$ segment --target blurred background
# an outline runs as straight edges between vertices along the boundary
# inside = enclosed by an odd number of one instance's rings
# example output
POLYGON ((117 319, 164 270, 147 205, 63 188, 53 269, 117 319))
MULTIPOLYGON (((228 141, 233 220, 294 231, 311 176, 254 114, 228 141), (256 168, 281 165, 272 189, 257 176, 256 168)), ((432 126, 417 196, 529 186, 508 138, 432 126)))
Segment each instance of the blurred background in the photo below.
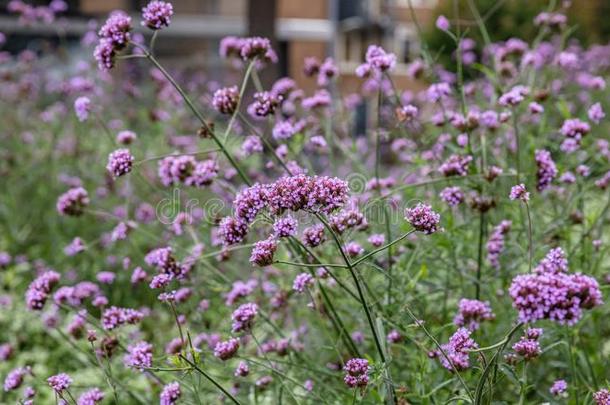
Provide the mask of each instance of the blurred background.
MULTIPOLYGON (((303 76, 302 66, 305 56, 334 57, 340 68, 344 90, 353 90, 359 83, 353 72, 362 60, 369 44, 375 43, 396 54, 400 63, 395 73, 395 79, 402 88, 419 87, 407 78, 407 64, 419 56, 422 39, 432 49, 437 60, 450 70, 455 62, 450 38, 434 28, 434 21, 439 14, 445 14, 468 31, 467 35, 476 40, 480 35, 471 11, 474 3, 485 22, 493 41, 505 40, 516 35, 527 41, 534 35, 535 28, 531 22, 538 12, 558 6, 556 1, 540 0, 236 0, 173 0, 175 15, 169 28, 164 30, 157 43, 158 55, 168 63, 195 66, 213 74, 226 68, 218 56, 218 40, 226 35, 256 35, 271 38, 281 60, 265 72, 266 83, 285 75, 294 78, 302 89, 313 90, 316 82, 303 76)), ((67 8, 59 13, 49 13, 46 9, 53 6, 53 1, 16 1, 0 0, 0 31, 8 37, 4 49, 14 54, 28 48, 37 52, 60 45, 69 52, 82 52, 79 41, 93 27, 92 20, 102 19, 111 11, 117 9, 129 11, 136 21, 147 0, 66 0, 67 8), (29 9, 17 11, 16 4, 26 5, 29 9)), ((573 36, 585 43, 606 43, 610 36, 610 0, 579 0, 560 4, 568 9, 569 23, 574 26, 573 36)), ((142 34, 148 35, 150 31, 137 26, 142 34)))

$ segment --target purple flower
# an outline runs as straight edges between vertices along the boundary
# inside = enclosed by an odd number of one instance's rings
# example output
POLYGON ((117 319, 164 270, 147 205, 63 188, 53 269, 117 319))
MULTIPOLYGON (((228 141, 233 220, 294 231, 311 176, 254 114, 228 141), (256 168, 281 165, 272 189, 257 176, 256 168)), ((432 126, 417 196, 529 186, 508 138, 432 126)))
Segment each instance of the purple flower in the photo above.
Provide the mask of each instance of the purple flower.
POLYGON ((517 85, 512 88, 507 92, 500 96, 498 102, 501 106, 510 107, 514 107, 520 104, 525 98, 529 93, 529 88, 521 85, 517 85))
POLYGON ((457 155, 451 155, 439 168, 439 172, 447 177, 452 176, 466 176, 468 173, 468 167, 470 163, 473 159, 470 155, 463 156, 457 155))
POLYGON ((366 240, 374 247, 381 247, 385 242, 385 236, 382 234, 373 234, 366 240))
POLYGON ((599 179, 595 181, 595 185, 599 188, 603 190, 605 190, 610 184, 610 171, 608 171, 599 179))
POLYGON ((505 235, 509 232, 512 225, 512 221, 504 220, 500 222, 500 224, 495 227, 486 245, 487 249, 487 259, 492 267, 496 269, 500 268, 499 257, 501 252, 503 251, 505 242, 505 235))
POLYGON ((56 271, 49 270, 39 276, 29 285, 25 295, 27 308, 31 310, 41 310, 44 306, 53 287, 59 282, 60 276, 56 271))
POLYGON ((74 109, 76 114, 79 121, 82 122, 86 121, 88 117, 91 110, 91 100, 87 97, 80 97, 75 100, 74 105, 74 109))
POLYGON ((104 392, 97 388, 93 388, 83 393, 79 398, 76 405, 95 405, 102 401, 105 397, 104 392))
POLYGON ((133 324, 137 323, 144 317, 143 313, 137 310, 129 308, 123 308, 112 306, 106 309, 102 314, 101 321, 102 325, 105 330, 112 330, 116 328, 125 324, 133 324))
POLYGON ((568 273, 568 261, 566 257, 565 253, 562 248, 558 247, 550 250, 545 257, 541 260, 539 264, 534 270, 536 273, 540 274, 549 273, 553 274, 558 273, 568 273))
POLYGON ((447 187, 443 189, 439 195, 442 200, 446 202, 450 206, 456 206, 463 202, 465 198, 464 194, 459 186, 452 187, 447 187))
POLYGON ((380 72, 390 71, 395 67, 396 61, 396 55, 392 53, 387 53, 382 47, 375 45, 370 45, 367 50, 365 57, 366 62, 372 68, 380 72))
POLYGON ((56 206, 58 213, 62 215, 73 216, 79 216, 83 214, 84 210, 88 205, 90 201, 87 191, 81 187, 76 187, 69 190, 58 198, 56 206))
POLYGON ((239 91, 237 86, 232 86, 219 89, 214 93, 212 101, 214 108, 218 111, 223 114, 233 114, 237 107, 239 100, 239 91))
POLYGON ((164 386, 162 391, 160 395, 160 405, 172 405, 176 404, 178 400, 181 396, 181 391, 180 386, 178 382, 173 382, 164 386))
POLYGON ((277 238, 284 238, 293 236, 296 234, 298 223, 296 219, 289 215, 285 216, 285 217, 277 219, 273 225, 273 235, 277 238))
POLYGON ((394 329, 390 331, 387 336, 386 339, 388 343, 400 343, 403 339, 403 337, 398 330, 394 329))
POLYGON ((313 96, 303 99, 302 104, 303 107, 308 110, 330 106, 332 102, 331 94, 325 89, 320 89, 322 90, 317 90, 313 96))
POLYGON ((555 381, 549 390, 550 393, 555 396, 559 396, 563 394, 567 391, 568 386, 566 381, 561 379, 555 381))
POLYGON ((250 370, 248 364, 244 361, 240 361, 240 362, 234 373, 235 378, 236 377, 244 377, 248 375, 250 370))
POLYGON ((360 358, 352 358, 346 362, 343 368, 345 372, 344 381, 347 386, 351 388, 358 387, 364 387, 368 384, 369 380, 368 371, 369 373, 369 365, 368 360, 360 358))
POLYGON ((478 344, 470 337, 471 333, 468 329, 460 328, 450 337, 449 342, 441 346, 447 356, 439 353, 441 364, 447 369, 451 371, 455 370, 460 371, 464 370, 470 367, 469 356, 469 350, 478 348, 478 344))
POLYGON ((510 192, 509 197, 512 200, 520 200, 524 202, 528 202, 530 197, 530 194, 526 189, 525 185, 522 183, 512 187, 510 192))
POLYGON ((148 368, 152 366, 153 354, 153 347, 150 343, 143 341, 131 345, 127 347, 127 353, 124 358, 124 362, 126 366, 141 370, 144 368, 148 368))
POLYGON ((537 190, 542 191, 546 189, 557 175, 558 172, 555 164, 551 157, 550 152, 546 150, 535 150, 535 158, 537 166, 537 190))
POLYGON ((278 96, 266 91, 258 92, 254 94, 255 102, 249 106, 249 111, 253 115, 257 117, 265 117, 274 114, 275 110, 279 105, 281 101, 281 96, 278 96))
POLYGON ((277 56, 271 47, 270 39, 258 37, 253 37, 249 38, 245 38, 241 40, 240 55, 245 62, 256 58, 275 63, 277 60, 277 56))
POLYGON ((307 246, 312 247, 316 247, 323 243, 326 239, 325 234, 325 229, 322 224, 318 224, 311 227, 306 228, 303 232, 303 241, 307 246))
POLYGON ((12 391, 18 389, 22 385, 24 377, 30 371, 26 368, 20 367, 12 370, 8 373, 4 381, 4 391, 7 392, 12 391))
POLYGON ((313 286, 314 282, 314 278, 308 273, 299 273, 295 278, 293 284, 293 290, 300 293, 303 293, 307 287, 313 286))
POLYGON ((413 120, 417 117, 419 111, 417 107, 413 105, 409 104, 410 105, 402 106, 396 109, 396 113, 397 117, 400 122, 409 122, 413 120))
POLYGON ((597 405, 610 405, 610 391, 606 389, 600 389, 602 390, 596 392, 593 394, 593 398, 596 404, 597 405))
POLYGON ((538 341, 533 339, 528 339, 527 337, 523 337, 511 347, 518 355, 522 356, 525 360, 529 360, 537 357, 541 354, 541 350, 540 345, 538 341))
POLYGON ((228 246, 239 243, 244 239, 247 234, 248 230, 248 224, 241 219, 237 219, 233 217, 226 217, 221 220, 219 227, 219 235, 223 241, 224 245, 228 246))
POLYGON ((563 324, 573 325, 581 318, 583 309, 589 309, 602 304, 602 296, 597 281, 591 277, 580 274, 567 274, 563 269, 567 270, 567 263, 562 251, 553 250, 537 267, 535 274, 518 275, 514 278, 508 292, 513 300, 513 307, 519 311, 519 319, 523 322, 532 322, 543 319, 548 319, 563 324))
POLYGON ((247 156, 253 155, 255 153, 259 153, 263 152, 263 144, 259 136, 255 135, 250 135, 252 136, 247 136, 242 144, 241 149, 244 155, 247 156))
POLYGON ((258 308, 257 304, 253 303, 247 303, 243 304, 234 311, 231 318, 233 322, 232 326, 232 330, 234 333, 244 331, 248 331, 251 329, 253 321, 255 317, 258 313, 258 308))
POLYGON ((459 308, 458 312, 453 321, 456 326, 465 327, 469 330, 473 331, 478 329, 481 322, 495 319, 495 316, 492 311, 488 301, 482 301, 471 299, 461 299, 458 304, 459 308))
POLYGON ((267 266, 273 263, 273 257, 277 248, 278 244, 276 239, 272 235, 266 239, 256 242, 252 251, 249 261, 253 264, 262 267, 267 266))
POLYGON ((171 3, 157 0, 153 0, 146 6, 142 10, 142 25, 154 30, 158 30, 169 26, 173 12, 173 7, 171 3))
POLYGON ((331 216, 329 219, 330 224, 333 230, 339 234, 343 234, 347 230, 353 228, 366 228, 368 225, 364 216, 361 212, 355 209, 351 209, 347 210, 344 210, 335 215, 331 216))
POLYGON ((601 120, 605 117, 605 114, 600 103, 598 102, 597 102, 590 107, 588 111, 588 116, 590 120, 597 124, 599 124, 601 120))
POLYGON ((136 140, 137 136, 135 132, 127 130, 125 130, 118 133, 116 138, 118 143, 125 145, 128 145, 132 143, 136 140))
POLYGON ((414 227, 416 231, 422 232, 425 234, 430 234, 434 233, 438 230, 438 226, 440 222, 440 215, 434 211, 433 211, 431 206, 419 202, 414 208, 407 208, 405 211, 405 219, 414 227))
POLYGON ((319 66, 318 77, 317 81, 319 86, 325 86, 329 84, 331 79, 339 74, 339 70, 332 58, 326 58, 324 62, 319 66))
POLYGON ((364 253, 364 249, 359 243, 352 241, 353 242, 348 242, 345 247, 345 252, 351 257, 356 257, 364 253))
POLYGON ((232 338, 227 341, 219 342, 215 345, 214 350, 214 356, 222 360, 227 360, 233 357, 239 348, 239 340, 235 338, 232 338))
POLYGON ((72 378, 68 375, 64 373, 59 373, 61 374, 54 375, 48 378, 47 382, 52 389, 58 393, 62 393, 63 391, 68 389, 72 383, 72 378))
POLYGON ((131 22, 131 18, 125 13, 121 11, 114 11, 109 17, 100 29, 98 34, 102 40, 110 41, 109 42, 115 50, 120 50, 124 48, 130 40, 131 22))
POLYGON ((439 30, 444 31, 448 31, 450 28, 450 23, 448 19, 443 15, 439 15, 436 20, 435 25, 439 30))
POLYGON ((111 174, 116 178, 131 172, 134 158, 128 149, 117 149, 109 155, 108 159, 108 163, 106 167, 107 171, 111 174))

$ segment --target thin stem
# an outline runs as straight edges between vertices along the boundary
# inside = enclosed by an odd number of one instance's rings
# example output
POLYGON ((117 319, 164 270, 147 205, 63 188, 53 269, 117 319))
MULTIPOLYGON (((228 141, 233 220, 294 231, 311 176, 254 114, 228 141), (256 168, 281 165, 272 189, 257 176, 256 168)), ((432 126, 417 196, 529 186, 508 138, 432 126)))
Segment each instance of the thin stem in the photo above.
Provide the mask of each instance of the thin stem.
POLYGON ((520 149, 520 141, 516 110, 516 108, 512 108, 512 114, 513 128, 515 137, 516 145, 516 179, 517 183, 520 183, 521 164, 520 159, 521 152, 520 149))
POLYGON ((188 156, 195 156, 199 155, 208 154, 221 151, 221 148, 212 148, 214 149, 203 150, 195 152, 189 153, 175 153, 155 156, 138 161, 134 162, 134 165, 140 165, 146 162, 152 161, 159 160, 169 157, 188 156))
POLYGON ((275 263, 273 264, 282 264, 300 267, 314 267, 316 268, 321 267, 325 267, 346 268, 347 266, 339 264, 319 263, 307 264, 309 263, 301 263, 286 261, 278 260, 273 262, 275 263))
POLYGON ((223 137, 223 141, 227 142, 226 141, 229 133, 238 114, 240 109, 247 84, 249 78, 252 70, 255 64, 255 60, 249 63, 249 64, 244 75, 239 94, 239 96, 236 107, 225 130, 223 137))
POLYGON ((202 375, 214 385, 228 398, 235 404, 240 405, 240 402, 224 388, 211 376, 200 368, 194 363, 185 356, 180 353, 179 357, 186 362, 198 372, 202 375))
POLYGON ((526 209, 528 221, 528 241, 529 263, 529 273, 533 272, 532 271, 533 253, 532 229, 532 223, 530 211, 529 206, 529 205, 526 201, 524 202, 526 209))
POLYGON ((467 385, 457 369, 445 351, 440 344, 434 337, 427 329, 423 323, 418 320, 406 303, 403 307, 412 319, 424 332, 427 336, 434 344, 439 351, 451 366, 455 374, 458 378, 461 384, 465 390, 473 405, 475 402, 474 398, 467 385))
POLYGON ((398 238, 370 252, 359 258, 355 261, 351 263, 352 267, 354 267, 354 268, 359 264, 370 257, 384 250, 389 248, 397 243, 401 241, 410 235, 415 232, 415 230, 411 230, 409 231, 398 238))
POLYGON ((482 260, 483 240, 485 224, 485 214, 482 212, 480 212, 479 221, 479 233, 478 248, 477 265, 477 269, 475 287, 475 296, 478 301, 480 298, 480 290, 482 271, 482 260))
POLYGON ((332 228, 324 218, 320 214, 316 214, 317 217, 323 224, 331 234, 344 260, 356 287, 359 298, 365 312, 367 320, 373 336, 376 348, 384 365, 385 370, 389 383, 389 391, 392 396, 392 401, 395 402, 395 395, 393 391, 393 386, 387 363, 386 362, 386 357, 374 322, 360 281, 349 259, 344 251, 341 243, 338 237, 332 228))

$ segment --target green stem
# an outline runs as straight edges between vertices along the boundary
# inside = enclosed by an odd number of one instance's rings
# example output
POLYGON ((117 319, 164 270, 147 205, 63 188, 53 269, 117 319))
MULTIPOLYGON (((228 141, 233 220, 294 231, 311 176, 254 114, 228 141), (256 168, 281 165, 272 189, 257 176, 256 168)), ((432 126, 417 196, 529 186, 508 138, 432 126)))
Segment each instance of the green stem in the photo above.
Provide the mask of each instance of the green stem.
POLYGON ((180 358, 186 362, 198 372, 202 375, 215 386, 228 398, 235 404, 240 405, 240 402, 232 395, 217 382, 214 378, 204 371, 191 361, 183 355, 179 354, 180 358))

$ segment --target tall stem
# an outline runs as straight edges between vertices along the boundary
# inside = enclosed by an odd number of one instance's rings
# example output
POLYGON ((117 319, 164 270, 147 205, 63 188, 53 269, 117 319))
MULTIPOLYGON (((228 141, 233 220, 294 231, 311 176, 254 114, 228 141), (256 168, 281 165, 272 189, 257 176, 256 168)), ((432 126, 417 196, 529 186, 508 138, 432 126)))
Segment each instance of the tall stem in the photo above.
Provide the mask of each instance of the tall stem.
POLYGON ((384 368, 388 381, 388 390, 392 398, 392 402, 396 402, 396 398, 388 366, 386 362, 386 357, 374 322, 365 296, 363 290, 361 282, 343 248, 341 242, 336 234, 325 219, 319 214, 315 214, 331 234, 336 245, 348 269, 356 287, 359 298, 365 312, 368 323, 374 338, 375 345, 381 360, 384 364, 384 368))
POLYGON ((480 212, 479 221, 479 236, 478 245, 477 268, 475 290, 475 296, 478 301, 480 298, 480 290, 482 271, 482 261, 483 241, 485 226, 485 214, 482 212, 480 212))
POLYGON ((191 361, 184 355, 180 354, 180 358, 186 362, 198 372, 202 375, 214 385, 229 399, 235 404, 240 405, 240 402, 224 388, 211 376, 204 371, 191 361))
POLYGON ((533 272, 532 271, 533 253, 532 229, 532 224, 530 211, 528 202, 524 202, 526 209, 528 221, 528 241, 529 263, 529 273, 533 272))

